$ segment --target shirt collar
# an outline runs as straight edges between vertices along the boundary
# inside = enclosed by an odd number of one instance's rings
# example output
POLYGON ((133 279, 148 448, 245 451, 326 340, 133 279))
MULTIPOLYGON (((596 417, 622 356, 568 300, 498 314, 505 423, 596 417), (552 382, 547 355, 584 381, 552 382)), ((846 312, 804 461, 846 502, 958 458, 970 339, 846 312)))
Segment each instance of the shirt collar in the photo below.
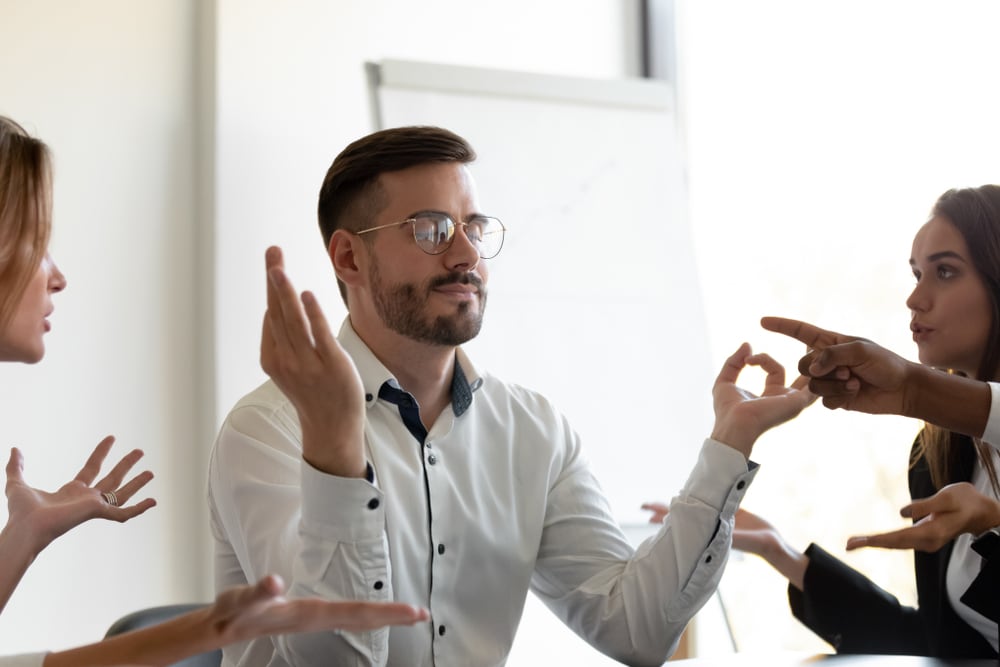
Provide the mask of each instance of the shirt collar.
MULTIPOLYGON (((358 335, 351 325, 349 315, 344 321, 338 334, 338 341, 352 359, 361 377, 365 393, 366 406, 370 407, 377 401, 380 388, 388 381, 391 386, 399 387, 399 383, 389 370, 382 364, 362 339, 358 335)), ((456 351, 456 361, 451 390, 453 413, 459 417, 471 406, 473 393, 481 387, 484 381, 462 348, 458 347, 456 351)))

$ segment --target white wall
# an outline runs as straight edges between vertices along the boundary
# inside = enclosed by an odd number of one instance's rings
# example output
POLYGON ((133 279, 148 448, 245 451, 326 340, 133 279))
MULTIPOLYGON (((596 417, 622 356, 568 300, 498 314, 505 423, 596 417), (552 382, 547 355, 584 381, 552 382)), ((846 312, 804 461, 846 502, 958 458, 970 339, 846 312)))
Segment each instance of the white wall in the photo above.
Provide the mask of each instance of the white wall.
POLYGON ((267 244, 284 245, 297 286, 316 290, 334 321, 344 315, 315 222, 315 200, 325 169, 345 144, 371 130, 363 62, 387 57, 598 77, 616 77, 636 72, 635 3, 618 0, 488 0, 473 3, 462 0, 305 0, 283 3, 261 0, 0 0, 0 113, 14 117, 52 146, 56 166, 54 255, 69 278, 69 289, 57 298, 47 358, 37 367, 0 366, 0 398, 4 405, 1 452, 15 443, 25 451, 27 480, 50 489, 72 477, 92 446, 107 432, 119 436, 119 453, 136 446, 147 450, 145 465, 158 474, 149 491, 161 505, 127 526, 92 523, 64 537, 41 556, 0 618, 2 652, 69 646, 98 638, 117 616, 140 607, 209 596, 211 588, 204 506, 204 465, 217 422, 239 396, 264 377, 256 364, 259 325, 264 306, 261 261, 267 244))
POLYGON ((194 369, 192 136, 194 3, 163 0, 130 1, 1 0, 0 5, 0 112, 15 118, 52 147, 55 167, 54 256, 68 278, 68 289, 57 297, 47 357, 39 366, 0 365, 0 400, 4 404, 0 454, 5 461, 9 445, 24 450, 29 483, 52 489, 71 479, 95 444, 108 432, 118 435, 117 456, 139 446, 147 452, 143 465, 157 473, 148 490, 161 504, 142 518, 123 526, 103 522, 86 525, 57 541, 37 560, 0 619, 1 652, 71 645, 98 638, 117 615, 141 606, 203 595, 202 475, 205 434, 196 432, 197 402, 192 398, 194 369))

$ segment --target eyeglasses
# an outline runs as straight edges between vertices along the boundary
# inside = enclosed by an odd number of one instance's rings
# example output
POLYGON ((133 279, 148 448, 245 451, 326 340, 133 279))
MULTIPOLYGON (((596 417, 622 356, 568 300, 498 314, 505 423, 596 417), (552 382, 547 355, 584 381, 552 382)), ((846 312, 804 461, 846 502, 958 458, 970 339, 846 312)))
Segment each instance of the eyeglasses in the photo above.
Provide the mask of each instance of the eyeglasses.
POLYGON ((474 216, 466 222, 456 222, 449 216, 443 213, 430 211, 420 213, 406 220, 370 228, 354 233, 361 235, 387 228, 407 224, 411 225, 416 244, 424 252, 431 255, 441 254, 447 251, 453 243, 458 225, 462 225, 467 238, 477 250, 481 259, 490 259, 498 255, 502 247, 506 229, 499 219, 487 216, 474 216))

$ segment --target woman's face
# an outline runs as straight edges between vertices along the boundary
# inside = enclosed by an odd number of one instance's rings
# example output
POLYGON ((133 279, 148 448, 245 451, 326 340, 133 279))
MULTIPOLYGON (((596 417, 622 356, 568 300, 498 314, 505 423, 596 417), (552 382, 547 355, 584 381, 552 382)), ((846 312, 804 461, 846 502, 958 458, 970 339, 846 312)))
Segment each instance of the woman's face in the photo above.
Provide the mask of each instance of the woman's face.
POLYGON ((65 278, 47 252, 26 288, 10 322, 0 333, 0 361, 15 361, 29 363, 35 363, 42 359, 45 350, 43 336, 50 330, 51 326, 47 318, 53 311, 52 294, 62 290, 66 284, 65 278))
POLYGON ((911 329, 922 363, 939 368, 960 371, 974 377, 987 346, 991 323, 991 299, 985 284, 974 266, 965 240, 956 227, 945 218, 934 217, 920 229, 914 238, 910 263, 917 283, 906 303, 911 312, 911 329))

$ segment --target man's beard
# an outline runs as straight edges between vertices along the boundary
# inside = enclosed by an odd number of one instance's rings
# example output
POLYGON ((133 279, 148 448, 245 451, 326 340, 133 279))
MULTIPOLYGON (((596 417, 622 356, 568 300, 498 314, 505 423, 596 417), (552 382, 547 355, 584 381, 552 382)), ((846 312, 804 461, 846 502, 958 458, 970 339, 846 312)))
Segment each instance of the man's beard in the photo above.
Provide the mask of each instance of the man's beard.
POLYGON ((377 263, 372 263, 369 275, 376 311, 386 326, 393 331, 417 341, 444 346, 458 346, 474 338, 480 332, 486 301, 486 287, 478 276, 465 272, 455 272, 429 279, 425 284, 403 283, 392 285, 384 284, 377 263), (478 291, 478 309, 470 302, 460 302, 453 313, 436 317, 430 320, 426 314, 428 300, 434 289, 441 286, 455 283, 473 285, 478 291))

